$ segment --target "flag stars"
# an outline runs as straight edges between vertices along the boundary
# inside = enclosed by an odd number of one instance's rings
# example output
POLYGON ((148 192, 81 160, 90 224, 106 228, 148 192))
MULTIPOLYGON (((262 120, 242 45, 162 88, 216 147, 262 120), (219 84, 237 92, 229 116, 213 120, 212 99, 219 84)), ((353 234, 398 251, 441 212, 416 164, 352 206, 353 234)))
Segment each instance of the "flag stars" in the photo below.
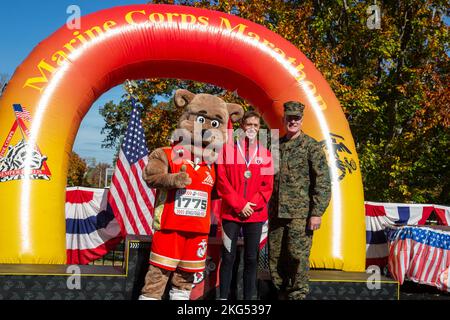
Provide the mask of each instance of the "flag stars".
POLYGON ((144 131, 140 119, 140 114, 138 109, 134 109, 131 116, 130 121, 126 134, 122 148, 125 151, 125 155, 130 164, 133 164, 140 160, 143 157, 148 154, 148 150, 145 142, 145 138, 144 131))

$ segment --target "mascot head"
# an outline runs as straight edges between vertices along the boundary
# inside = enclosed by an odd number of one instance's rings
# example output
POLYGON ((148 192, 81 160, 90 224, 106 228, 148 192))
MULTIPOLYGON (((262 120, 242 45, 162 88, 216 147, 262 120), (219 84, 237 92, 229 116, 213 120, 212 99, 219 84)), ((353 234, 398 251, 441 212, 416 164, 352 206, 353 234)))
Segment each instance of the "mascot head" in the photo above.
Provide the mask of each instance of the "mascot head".
POLYGON ((220 98, 216 96, 208 94, 195 94, 185 89, 181 89, 176 91, 174 98, 174 102, 177 107, 184 107, 184 112, 179 120, 177 129, 172 136, 172 141, 182 145, 186 149, 190 152, 193 157, 198 161, 204 161, 211 163, 216 161, 218 154, 224 143, 227 142, 229 123, 238 121, 242 118, 244 111, 240 105, 232 103, 227 103, 220 98))

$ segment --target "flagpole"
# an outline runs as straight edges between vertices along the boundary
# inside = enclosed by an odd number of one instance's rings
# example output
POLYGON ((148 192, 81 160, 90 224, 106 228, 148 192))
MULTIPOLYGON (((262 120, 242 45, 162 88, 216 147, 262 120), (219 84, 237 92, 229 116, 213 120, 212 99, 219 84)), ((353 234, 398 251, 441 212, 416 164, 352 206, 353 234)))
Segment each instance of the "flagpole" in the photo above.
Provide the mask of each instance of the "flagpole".
POLYGON ((137 103, 138 99, 139 98, 135 96, 135 89, 139 88, 138 87, 137 83, 133 80, 126 80, 124 84, 124 88, 125 90, 128 94, 128 99, 131 100, 132 105, 133 109, 137 107, 139 107, 137 103))

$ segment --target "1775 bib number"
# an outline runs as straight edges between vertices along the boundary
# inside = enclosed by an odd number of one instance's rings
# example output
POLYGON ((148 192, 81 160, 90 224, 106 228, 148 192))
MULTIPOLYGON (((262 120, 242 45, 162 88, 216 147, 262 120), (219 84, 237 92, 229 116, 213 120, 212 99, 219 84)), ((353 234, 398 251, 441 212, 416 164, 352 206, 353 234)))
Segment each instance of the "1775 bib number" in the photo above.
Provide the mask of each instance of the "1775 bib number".
POLYGON ((208 193, 203 191, 187 189, 177 189, 175 196, 175 204, 174 209, 176 215, 188 216, 201 217, 205 217, 206 215, 208 200, 208 193))

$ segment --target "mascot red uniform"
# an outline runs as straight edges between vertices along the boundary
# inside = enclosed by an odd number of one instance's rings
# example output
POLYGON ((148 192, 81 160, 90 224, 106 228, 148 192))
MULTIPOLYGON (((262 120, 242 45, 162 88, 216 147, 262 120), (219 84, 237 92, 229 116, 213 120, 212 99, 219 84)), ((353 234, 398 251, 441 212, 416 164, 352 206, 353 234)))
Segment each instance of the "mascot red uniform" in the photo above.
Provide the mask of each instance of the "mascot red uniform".
POLYGON ((177 90, 173 101, 177 107, 184 107, 185 111, 181 117, 178 126, 171 138, 178 143, 172 146, 156 149, 150 154, 148 163, 142 175, 149 186, 158 190, 154 216, 154 232, 150 257, 150 265, 140 299, 145 300, 161 300, 169 278, 172 273, 170 300, 189 300, 195 273, 204 271, 205 267, 208 235, 210 230, 210 217, 211 193, 216 179, 214 165, 221 147, 226 141, 229 121, 238 121, 243 115, 243 108, 236 104, 226 103, 218 97, 207 94, 194 94, 186 90, 177 90))

